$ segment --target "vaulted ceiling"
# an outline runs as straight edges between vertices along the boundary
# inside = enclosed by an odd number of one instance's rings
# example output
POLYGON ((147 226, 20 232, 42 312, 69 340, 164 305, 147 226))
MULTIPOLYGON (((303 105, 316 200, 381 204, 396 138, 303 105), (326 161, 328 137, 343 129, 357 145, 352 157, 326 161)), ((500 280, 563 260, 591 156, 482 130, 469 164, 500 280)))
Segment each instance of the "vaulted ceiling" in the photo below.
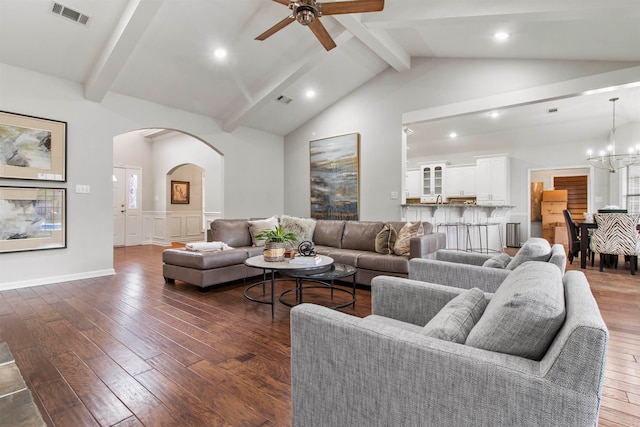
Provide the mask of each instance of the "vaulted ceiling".
POLYGON ((0 62, 55 76, 81 84, 87 99, 100 103, 111 91, 215 118, 228 132, 243 125, 284 136, 390 66, 399 73, 408 70, 414 57, 512 58, 640 61, 640 3, 636 0, 485 0, 386 0, 384 11, 364 14, 322 16, 321 20, 338 47, 327 52, 308 29, 295 22, 264 41, 255 41, 255 37, 291 13, 283 4, 269 0, 64 0, 59 3, 89 18, 86 26, 52 12, 53 0, 0 0, 0 62), (496 43, 491 35, 498 30, 508 31, 512 37, 505 43, 496 43), (218 59, 213 52, 221 47, 227 50, 226 58, 218 59), (316 96, 309 100, 304 94, 311 88, 316 96), (282 96, 292 100, 288 103, 277 101, 282 96))

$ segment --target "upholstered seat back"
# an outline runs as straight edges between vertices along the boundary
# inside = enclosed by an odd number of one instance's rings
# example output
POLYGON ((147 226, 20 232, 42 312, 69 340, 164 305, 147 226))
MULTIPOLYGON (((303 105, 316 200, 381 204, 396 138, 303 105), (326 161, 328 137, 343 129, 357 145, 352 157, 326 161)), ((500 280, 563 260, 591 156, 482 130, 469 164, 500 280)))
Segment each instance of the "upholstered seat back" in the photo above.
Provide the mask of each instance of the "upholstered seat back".
POLYGON ((637 229, 638 223, 640 220, 640 214, 609 213, 611 214, 594 214, 594 218, 598 226, 591 237, 591 248, 594 252, 603 254, 624 255, 637 255, 640 251, 640 235, 637 229))

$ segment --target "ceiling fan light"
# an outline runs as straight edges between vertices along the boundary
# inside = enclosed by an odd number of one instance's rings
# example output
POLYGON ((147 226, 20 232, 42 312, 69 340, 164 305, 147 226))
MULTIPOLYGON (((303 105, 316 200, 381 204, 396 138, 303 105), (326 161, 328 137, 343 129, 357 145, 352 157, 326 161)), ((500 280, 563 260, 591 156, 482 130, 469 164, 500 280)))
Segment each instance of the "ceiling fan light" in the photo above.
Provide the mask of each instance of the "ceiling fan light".
POLYGON ((307 26, 311 24, 315 20, 316 16, 316 11, 311 7, 302 5, 297 8, 295 13, 297 21, 302 25, 307 26))

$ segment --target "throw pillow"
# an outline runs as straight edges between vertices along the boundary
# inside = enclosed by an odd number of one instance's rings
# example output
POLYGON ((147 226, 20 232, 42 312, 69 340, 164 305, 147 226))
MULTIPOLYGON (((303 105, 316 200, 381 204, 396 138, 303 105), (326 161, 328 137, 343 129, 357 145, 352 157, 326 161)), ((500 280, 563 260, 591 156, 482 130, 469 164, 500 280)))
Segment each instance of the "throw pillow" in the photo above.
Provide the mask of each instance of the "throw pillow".
POLYGON ((394 253, 394 246, 397 236, 395 229, 388 224, 385 224, 382 230, 376 235, 375 244, 375 252, 386 255, 394 253))
POLYGON ((540 360, 546 353, 548 348, 565 319, 565 304, 562 274, 556 266, 550 263, 527 262, 509 274, 490 300, 481 318, 473 328, 465 341, 466 345, 491 351, 509 354, 536 360, 540 360))
POLYGON ((261 220, 256 220, 248 221, 249 225, 249 230, 252 238, 253 246, 265 246, 265 240, 257 240, 255 237, 258 233, 264 230, 274 230, 278 224, 278 220, 276 216, 271 216, 273 217, 267 219, 261 220))
POLYGON ((494 268, 505 269, 511 260, 511 256, 505 253, 500 253, 490 258, 484 262, 482 266, 485 267, 494 268))
POLYGON ((396 241, 394 245, 393 251, 396 255, 405 256, 410 256, 410 242, 411 238, 418 236, 425 234, 424 233, 422 222, 419 221, 414 223, 407 222, 400 230, 397 235, 396 241))
POLYGON ((551 254, 551 247, 548 241, 542 238, 530 238, 522 246, 506 267, 507 270, 514 270, 515 268, 528 261, 542 261, 546 262, 549 261, 551 254))
POLYGON ((298 238, 294 245, 296 249, 300 243, 304 241, 312 241, 316 225, 316 221, 311 218, 301 218, 285 215, 280 216, 280 224, 283 229, 297 234, 298 238))
POLYGON ((423 329, 421 333, 428 336, 461 344, 465 342, 469 333, 481 317, 487 305, 488 301, 485 297, 484 293, 478 288, 472 288, 461 293, 446 304, 427 324, 423 329))

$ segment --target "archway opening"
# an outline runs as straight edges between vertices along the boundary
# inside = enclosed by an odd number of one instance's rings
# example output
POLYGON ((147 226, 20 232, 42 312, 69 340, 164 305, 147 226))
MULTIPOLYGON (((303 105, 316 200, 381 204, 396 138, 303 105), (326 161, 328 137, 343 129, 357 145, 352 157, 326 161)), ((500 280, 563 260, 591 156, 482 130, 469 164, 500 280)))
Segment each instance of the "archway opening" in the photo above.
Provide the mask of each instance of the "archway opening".
MULTIPOLYGON (((205 141, 194 136, 177 130, 157 129, 144 129, 125 133, 114 137, 113 150, 114 168, 139 168, 141 172, 138 184, 140 196, 141 219, 140 224, 141 244, 152 244, 168 246, 174 241, 184 242, 205 240, 205 232, 210 222, 223 216, 224 190, 224 155, 205 141), (189 183, 189 203, 171 203, 171 180, 189 183)), ((116 215, 120 209, 115 206, 116 198, 114 193, 114 228, 116 224, 116 215)), ((114 244, 117 232, 114 229, 114 244)), ((181 186, 184 190, 186 185, 181 186)))

